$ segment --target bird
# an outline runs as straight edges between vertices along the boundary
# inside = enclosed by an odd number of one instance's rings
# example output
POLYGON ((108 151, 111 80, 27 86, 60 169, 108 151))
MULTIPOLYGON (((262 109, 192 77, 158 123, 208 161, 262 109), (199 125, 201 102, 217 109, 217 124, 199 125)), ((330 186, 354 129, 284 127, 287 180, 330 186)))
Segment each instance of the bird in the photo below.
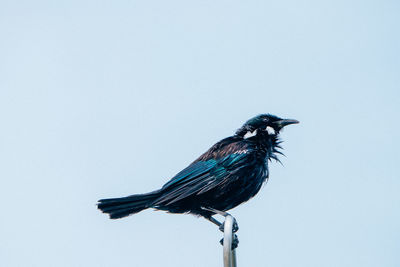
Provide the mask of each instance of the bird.
POLYGON ((109 215, 109 219, 120 219, 150 208, 180 214, 191 214, 202 217, 221 227, 221 223, 212 216, 217 214, 227 216, 227 211, 247 201, 256 195, 269 177, 268 163, 274 160, 280 162, 277 154, 284 154, 280 151, 282 142, 279 137, 280 131, 287 125, 300 123, 293 119, 283 119, 277 116, 269 114, 260 114, 248 120, 231 136, 223 139, 215 144, 187 167, 174 176, 158 190, 143 194, 136 194, 119 198, 100 199, 97 204, 98 209, 109 215))

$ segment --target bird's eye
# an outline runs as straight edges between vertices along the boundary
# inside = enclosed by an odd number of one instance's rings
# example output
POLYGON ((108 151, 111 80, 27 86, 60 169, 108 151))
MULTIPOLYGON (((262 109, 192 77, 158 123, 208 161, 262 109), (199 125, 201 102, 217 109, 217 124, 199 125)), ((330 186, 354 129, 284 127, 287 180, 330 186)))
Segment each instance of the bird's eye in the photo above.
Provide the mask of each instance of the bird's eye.
POLYGON ((257 134, 257 130, 256 128, 253 132, 249 131, 242 137, 245 139, 258 135, 257 134))
POLYGON ((269 126, 267 126, 265 130, 267 131, 269 135, 274 135, 275 133, 275 132, 274 128, 273 128, 269 126))

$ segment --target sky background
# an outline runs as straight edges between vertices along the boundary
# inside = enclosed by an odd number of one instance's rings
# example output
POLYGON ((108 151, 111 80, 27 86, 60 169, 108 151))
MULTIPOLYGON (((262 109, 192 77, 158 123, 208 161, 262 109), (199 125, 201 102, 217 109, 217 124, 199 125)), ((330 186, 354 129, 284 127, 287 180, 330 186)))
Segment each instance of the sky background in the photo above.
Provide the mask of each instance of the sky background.
POLYGON ((157 189, 216 142, 232 134, 249 118, 261 113, 271 113, 283 117, 298 119, 302 123, 287 128, 282 134, 286 157, 281 158, 283 165, 270 163, 270 180, 255 198, 231 211, 239 223, 238 266, 311 267, 400 266, 400 154, 399 127, 400 105, 400 1, 299 1, 295 0, 275 1, 19 1, 0 0, 0 204, 0 266, 222 266, 222 247, 218 242, 222 236, 215 226, 203 219, 188 215, 175 215, 148 210, 122 220, 112 221, 96 209, 95 202, 101 198, 123 196, 157 189))

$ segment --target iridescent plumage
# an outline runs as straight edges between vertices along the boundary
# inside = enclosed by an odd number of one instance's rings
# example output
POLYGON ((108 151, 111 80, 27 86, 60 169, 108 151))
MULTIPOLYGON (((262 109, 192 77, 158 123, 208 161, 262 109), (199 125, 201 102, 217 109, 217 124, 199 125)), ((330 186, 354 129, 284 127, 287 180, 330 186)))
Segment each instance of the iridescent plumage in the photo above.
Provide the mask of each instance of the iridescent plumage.
POLYGON ((280 147, 279 132, 285 125, 299 123, 295 120, 285 120, 269 114, 263 114, 249 120, 232 136, 224 139, 217 143, 186 168, 176 175, 160 189, 146 194, 139 194, 121 198, 105 199, 99 200, 98 208, 109 215, 113 219, 122 218, 148 208, 163 210, 174 213, 189 213, 209 218, 216 213, 211 210, 227 211, 248 200, 258 193, 262 185, 268 178, 268 160, 274 159, 279 161, 276 154, 280 147))

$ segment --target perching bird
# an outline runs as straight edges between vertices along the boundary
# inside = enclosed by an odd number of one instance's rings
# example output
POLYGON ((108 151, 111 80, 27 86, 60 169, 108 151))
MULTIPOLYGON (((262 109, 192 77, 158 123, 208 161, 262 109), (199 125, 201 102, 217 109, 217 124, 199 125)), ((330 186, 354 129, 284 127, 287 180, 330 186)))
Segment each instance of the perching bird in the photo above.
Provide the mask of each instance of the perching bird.
POLYGON ((279 133, 282 128, 290 124, 298 123, 298 120, 282 119, 276 116, 264 113, 249 120, 232 136, 218 142, 191 164, 176 175, 160 189, 144 194, 138 194, 120 198, 100 199, 97 205, 101 211, 109 214, 110 219, 116 219, 128 216, 149 208, 167 211, 173 213, 189 213, 203 217, 218 225, 222 225, 212 217, 215 213, 221 214, 248 200, 257 194, 263 184, 268 178, 269 174, 268 167, 268 160, 274 159, 278 161, 276 153, 281 154, 280 149, 279 133))

